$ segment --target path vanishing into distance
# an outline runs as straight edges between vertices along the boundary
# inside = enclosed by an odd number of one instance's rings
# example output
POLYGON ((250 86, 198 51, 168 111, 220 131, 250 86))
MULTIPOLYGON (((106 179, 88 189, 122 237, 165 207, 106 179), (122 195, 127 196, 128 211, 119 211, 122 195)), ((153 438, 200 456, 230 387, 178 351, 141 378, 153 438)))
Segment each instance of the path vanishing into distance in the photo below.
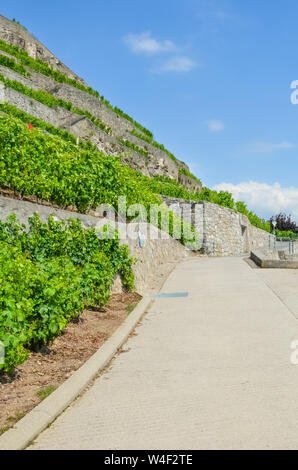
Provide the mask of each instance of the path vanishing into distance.
POLYGON ((30 449, 102 449, 106 450, 157 449, 298 449, 298 367, 291 363, 291 342, 298 339, 298 271, 252 269, 242 258, 192 258, 179 264, 163 286, 162 293, 188 293, 188 297, 165 298, 154 300, 136 331, 124 346, 124 351, 115 358, 109 367, 81 397, 77 400, 46 430, 37 439, 30 449))

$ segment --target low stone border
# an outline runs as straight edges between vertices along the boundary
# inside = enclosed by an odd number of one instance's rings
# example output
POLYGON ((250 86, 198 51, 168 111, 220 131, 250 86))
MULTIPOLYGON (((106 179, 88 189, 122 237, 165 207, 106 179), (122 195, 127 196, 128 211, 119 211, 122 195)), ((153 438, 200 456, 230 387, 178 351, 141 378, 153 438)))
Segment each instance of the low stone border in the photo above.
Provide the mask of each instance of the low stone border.
POLYGON ((5 433, 0 438, 0 450, 23 450, 64 411, 97 375, 101 371, 105 368, 126 341, 139 322, 149 306, 152 300, 149 296, 145 296, 140 302, 134 310, 105 344, 79 369, 68 379, 52 394, 30 412, 12 428, 5 433))
POLYGON ((251 252, 251 258, 259 267, 267 269, 298 269, 298 260, 284 260, 272 259, 268 259, 265 254, 260 251, 253 251, 255 252, 251 252))

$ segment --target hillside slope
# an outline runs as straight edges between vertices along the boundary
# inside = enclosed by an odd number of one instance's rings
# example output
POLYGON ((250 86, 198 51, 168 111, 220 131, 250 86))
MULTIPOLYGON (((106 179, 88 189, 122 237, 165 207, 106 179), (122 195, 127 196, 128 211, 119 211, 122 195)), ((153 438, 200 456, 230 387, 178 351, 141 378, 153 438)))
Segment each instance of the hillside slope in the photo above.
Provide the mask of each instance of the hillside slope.
MULTIPOLYGON (((147 189, 154 194, 196 201, 203 200, 224 206, 248 216, 251 224, 270 232, 270 224, 263 221, 242 202, 235 202, 231 194, 223 191, 217 192, 202 186, 200 180, 190 173, 188 166, 177 158, 161 144, 155 141, 151 132, 120 109, 111 105, 104 97, 90 87, 59 60, 23 27, 15 22, 0 16, 0 111, 10 117, 19 119, 26 125, 30 124, 44 132, 58 136, 65 141, 85 146, 92 144, 91 149, 95 148, 108 159, 112 156, 120 158, 121 162, 136 172, 130 178, 142 189, 147 189), (140 175, 144 175, 145 180, 141 180, 140 175)), ((25 194, 20 180, 18 184, 10 187, 21 195, 25 194)), ((31 194, 37 196, 36 191, 31 194)))
POLYGON ((154 140, 153 134, 118 108, 114 108, 110 103, 93 90, 80 78, 67 67, 23 27, 17 23, 0 16, 0 72, 3 77, 9 80, 0 89, 0 100, 16 106, 17 108, 59 128, 63 129, 84 140, 89 140, 97 146, 99 150, 108 154, 121 155, 124 163, 150 177, 158 175, 176 180, 187 189, 193 191, 200 190, 202 186, 199 180, 191 174, 187 165, 178 159, 161 145, 154 140), (52 103, 35 93, 29 93, 28 90, 44 92, 57 100, 52 103), (27 89, 26 95, 20 84, 27 89))

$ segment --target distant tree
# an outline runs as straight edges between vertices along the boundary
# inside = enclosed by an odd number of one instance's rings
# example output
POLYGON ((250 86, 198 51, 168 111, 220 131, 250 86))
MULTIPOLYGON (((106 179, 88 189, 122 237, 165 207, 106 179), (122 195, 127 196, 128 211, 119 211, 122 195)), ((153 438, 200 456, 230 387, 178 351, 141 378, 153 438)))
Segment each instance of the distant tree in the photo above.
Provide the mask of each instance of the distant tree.
POLYGON ((273 228, 273 222, 276 221, 277 225, 276 224, 276 229, 280 231, 290 231, 296 234, 298 234, 298 226, 291 216, 284 213, 281 213, 277 215, 272 217, 271 216, 270 222, 272 230, 273 228))

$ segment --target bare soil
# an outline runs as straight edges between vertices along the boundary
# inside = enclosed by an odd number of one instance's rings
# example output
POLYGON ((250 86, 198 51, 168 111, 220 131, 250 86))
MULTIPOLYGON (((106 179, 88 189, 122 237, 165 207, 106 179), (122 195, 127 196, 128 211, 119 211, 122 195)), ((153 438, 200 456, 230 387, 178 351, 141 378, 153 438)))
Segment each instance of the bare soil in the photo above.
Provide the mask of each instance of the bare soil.
POLYGON ((32 353, 25 363, 16 368, 13 374, 0 376, 0 435, 12 426, 27 413, 31 410, 67 379, 94 354, 115 331, 139 302, 142 297, 136 293, 123 293, 112 295, 108 305, 102 311, 90 310, 85 311, 79 318, 68 326, 60 337, 56 338, 53 343, 36 353, 32 353))

